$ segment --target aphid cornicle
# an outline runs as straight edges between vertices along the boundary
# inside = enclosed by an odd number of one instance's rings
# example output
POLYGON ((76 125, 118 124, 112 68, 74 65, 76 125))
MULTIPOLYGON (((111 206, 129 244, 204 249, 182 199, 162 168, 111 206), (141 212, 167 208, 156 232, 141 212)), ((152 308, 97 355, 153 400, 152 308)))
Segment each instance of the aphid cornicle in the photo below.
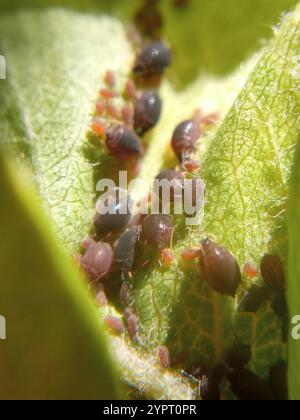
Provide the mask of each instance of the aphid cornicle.
POLYGON ((106 137, 106 145, 109 152, 120 160, 124 161, 128 160, 132 158, 137 158, 142 156, 143 152, 143 148, 140 140, 138 136, 130 129, 124 125, 114 125, 111 129, 107 130, 106 137))
POLYGON ((172 219, 169 215, 161 214, 149 214, 143 221, 142 226, 142 230, 140 238, 141 242, 150 246, 151 247, 161 250, 169 247, 172 238, 173 232, 173 223, 172 219))
POLYGON ((269 372, 269 384, 273 395, 276 400, 288 400, 288 370, 287 363, 281 360, 272 366, 269 372))
POLYGON ((80 265, 91 281, 95 281, 102 278, 110 271, 114 261, 114 254, 110 244, 103 242, 97 242, 90 240, 87 246, 85 254, 81 257, 80 261, 80 265))
POLYGON ((262 276, 264 280, 267 284, 275 289, 280 290, 284 288, 285 280, 284 269, 283 264, 279 256, 266 254, 262 258, 260 267, 262 276))
POLYGON ((190 154, 194 152, 196 143, 199 138, 201 134, 201 131, 198 124, 193 120, 185 120, 178 125, 175 129, 172 136, 172 147, 174 152, 178 158, 180 162, 184 162, 187 159, 189 159, 190 154))
POLYGON ((200 267, 204 281, 213 289, 219 293, 233 297, 235 296, 237 289, 241 281, 241 273, 238 265, 235 259, 229 251, 213 242, 209 239, 206 239, 201 242, 200 258, 200 267))
POLYGON ((159 76, 164 72, 167 67, 169 67, 172 61, 172 55, 171 51, 163 42, 159 41, 154 41, 145 46, 138 55, 135 62, 133 70, 136 76, 146 79, 155 76, 159 76))
POLYGON ((252 357, 251 347, 243 344, 241 343, 235 343, 228 351, 226 357, 226 361, 230 368, 234 369, 235 370, 241 369, 247 365, 250 361, 252 357))
POLYGON ((111 191, 112 197, 115 194, 116 199, 111 203, 107 204, 107 199, 101 201, 101 197, 97 204, 97 211, 94 220, 95 231, 97 236, 101 236, 103 234, 107 234, 111 232, 122 230, 128 223, 131 217, 130 206, 130 202, 127 196, 121 189, 117 189, 117 191, 113 190, 111 191))
POLYGON ((158 94, 154 91, 144 91, 141 95, 137 100, 135 104, 134 117, 134 127, 137 134, 142 135, 153 128, 159 120, 161 114, 162 106, 162 102, 158 94))
POLYGON ((253 372, 247 369, 243 368, 238 370, 230 371, 226 376, 230 383, 232 390, 239 400, 272 400, 274 399, 271 393, 269 386, 264 382, 253 372))
POLYGON ((130 272, 133 266, 135 254, 135 249, 136 245, 140 232, 140 227, 134 227, 122 234, 116 246, 115 251, 115 267, 116 271, 120 273, 123 278, 128 272, 130 272))

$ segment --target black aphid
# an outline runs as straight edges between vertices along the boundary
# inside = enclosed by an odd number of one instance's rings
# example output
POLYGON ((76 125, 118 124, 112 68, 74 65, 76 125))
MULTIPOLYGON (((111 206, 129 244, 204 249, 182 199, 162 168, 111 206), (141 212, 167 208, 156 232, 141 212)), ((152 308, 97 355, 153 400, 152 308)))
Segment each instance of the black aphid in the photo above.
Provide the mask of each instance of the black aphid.
POLYGON ((129 159, 141 157, 143 153, 143 148, 140 140, 138 136, 130 129, 124 125, 114 125, 111 129, 107 130, 106 137, 106 146, 110 153, 120 160, 125 161, 129 160, 129 159))
POLYGON ((137 100, 135 105, 134 116, 134 128, 137 134, 142 135, 153 128, 158 122, 161 114, 162 106, 162 102, 159 96, 156 92, 152 91, 145 91, 137 100))
POLYGON ((266 254, 262 258, 260 267, 262 276, 265 282, 275 290, 280 290, 284 288, 285 280, 284 269, 282 261, 279 256, 266 254))
POLYGON ((135 62, 133 70, 135 75, 145 79, 150 78, 154 76, 160 76, 164 72, 166 68, 170 66, 172 61, 172 55, 171 51, 163 42, 159 41, 155 41, 150 43, 144 47, 138 55, 135 62))
POLYGON ((246 293, 242 299, 239 305, 239 311, 244 312, 255 313, 260 309, 262 305, 268 298, 270 294, 268 289, 267 286, 260 286, 255 284, 251 286, 251 287, 246 293))
POLYGON ((134 227, 122 234, 116 246, 115 251, 115 267, 116 271, 120 273, 122 277, 123 277, 130 272, 133 266, 134 261, 136 244, 140 233, 140 227, 134 227))

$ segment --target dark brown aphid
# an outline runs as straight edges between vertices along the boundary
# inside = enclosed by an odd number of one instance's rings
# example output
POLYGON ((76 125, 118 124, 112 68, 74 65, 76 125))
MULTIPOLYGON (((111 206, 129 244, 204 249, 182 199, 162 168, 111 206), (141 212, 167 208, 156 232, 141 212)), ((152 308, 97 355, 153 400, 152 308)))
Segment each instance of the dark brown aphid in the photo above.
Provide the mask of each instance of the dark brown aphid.
MULTIPOLYGON (((178 198, 182 199, 183 195, 184 182, 184 178, 180 172, 175 170, 170 169, 172 170, 165 170, 159 173, 155 178, 156 181, 167 181, 169 183, 170 187, 170 194, 169 198, 171 202, 173 202, 178 198)), ((162 187, 161 189, 160 187, 158 192, 156 187, 155 189, 156 182, 154 184, 154 192, 159 196, 160 202, 164 197, 162 193, 162 187)))
POLYGON ((226 372, 226 367, 222 364, 218 364, 209 371, 208 376, 204 375, 202 378, 200 386, 200 394, 202 399, 206 401, 217 401, 221 399, 220 384, 224 377, 226 372))
POLYGON ((219 293, 233 297, 235 296, 237 289, 241 281, 241 275, 239 267, 235 259, 229 251, 213 242, 209 239, 206 239, 201 242, 202 247, 200 253, 200 268, 205 282, 213 289, 219 293))
POLYGON ((142 230, 140 239, 142 243, 149 245, 151 247, 161 250, 169 247, 171 242, 174 228, 172 219, 170 216, 163 214, 151 214, 146 217, 143 222, 142 226, 142 230))
POLYGON ((242 312, 256 313, 261 307, 264 302, 268 299, 269 295, 269 291, 266 286, 252 285, 251 287, 246 293, 239 305, 239 311, 242 312))
POLYGON ((280 292, 278 292, 275 296, 275 297, 272 303, 272 308, 276 315, 281 318, 282 317, 286 316, 288 313, 288 307, 286 297, 284 291, 280 292))
POLYGON ((136 227, 126 231, 121 236, 116 246, 115 251, 115 267, 116 271, 120 273, 123 278, 130 272, 133 266, 134 261, 136 244, 140 233, 140 228, 136 227))
POLYGON ((104 323, 106 327, 107 328, 116 333, 119 334, 123 333, 125 329, 124 325, 121 319, 118 318, 110 315, 107 315, 104 319, 104 323))
POLYGON ((145 79, 154 77, 162 75, 166 68, 170 66, 172 59, 172 55, 171 51, 163 42, 159 41, 155 41, 148 44, 138 55, 135 62, 133 70, 134 74, 138 77, 145 79))
POLYGON ((237 370, 244 368, 250 361, 252 357, 252 354, 250 346, 245 345, 241 343, 235 343, 228 351, 226 357, 226 361, 230 368, 237 370))
POLYGON ((232 390, 239 400, 273 400, 273 395, 272 397, 271 391, 268 385, 259 378, 256 374, 249 370, 243 368, 243 369, 231 371, 226 376, 230 383, 232 390))
POLYGON ((139 330, 138 318, 131 307, 127 307, 124 312, 124 316, 126 320, 128 332, 129 336, 132 341, 136 341, 139 330))
POLYGON ((159 36, 163 25, 163 21, 162 16, 158 8, 157 9, 157 4, 158 0, 145 0, 142 6, 136 13, 134 17, 134 21, 140 31, 142 35, 147 37, 152 38, 159 36))
POLYGON ((171 364, 170 361, 170 353, 168 347, 164 346, 160 346, 158 350, 158 352, 159 358, 161 363, 164 368, 169 368, 171 364))
POLYGON ((103 242, 99 242, 91 241, 87 248, 85 254, 81 257, 80 261, 80 265, 91 281, 95 281, 101 279, 110 271, 114 261, 114 254, 110 244, 103 242))
POLYGON ((95 231, 97 236, 108 233, 121 230, 127 225, 131 217, 131 215, 128 197, 119 193, 119 196, 116 190, 116 196, 115 201, 110 204, 104 200, 103 203, 99 201, 97 205, 97 211, 94 220, 95 231), (102 206, 104 207, 105 204, 105 212, 103 211, 102 206))
POLYGON ((273 366, 272 366, 269 372, 269 384, 273 395, 276 400, 288 400, 288 370, 287 363, 282 360, 278 362, 273 366))
POLYGON ((201 131, 198 124, 193 120, 186 120, 179 124, 175 129, 172 136, 172 147, 174 152, 178 158, 180 162, 184 162, 185 160, 189 159, 190 154, 194 152, 196 143, 199 138, 201 134, 201 131))
POLYGON ((134 127, 137 134, 142 135, 153 128, 159 120, 161 114, 162 106, 162 102, 158 94, 154 91, 145 91, 137 100, 135 105, 134 116, 134 127))
POLYGON ((273 288, 279 290, 284 288, 285 282, 285 278, 283 265, 281 260, 279 256, 266 254, 262 257, 260 269, 261 267, 261 273, 264 280, 267 284, 273 288))
POLYGON ((124 125, 116 125, 107 131, 106 136, 106 145, 110 153, 119 159, 124 161, 128 160, 132 158, 137 158, 142 156, 143 150, 141 142, 138 136, 130 129, 124 125))

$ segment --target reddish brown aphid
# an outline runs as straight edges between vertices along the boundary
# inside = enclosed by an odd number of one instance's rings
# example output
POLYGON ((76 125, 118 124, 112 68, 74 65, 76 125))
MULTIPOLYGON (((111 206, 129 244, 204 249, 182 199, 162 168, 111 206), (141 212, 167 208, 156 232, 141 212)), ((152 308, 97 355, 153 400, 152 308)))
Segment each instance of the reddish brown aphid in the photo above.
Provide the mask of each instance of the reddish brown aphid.
POLYGON ((169 215, 161 214, 149 214, 144 220, 142 226, 142 230, 140 239, 142 243, 146 244, 151 247, 161 250, 169 247, 171 242, 174 228, 172 219, 169 215))
POLYGON ((139 330, 139 326, 137 317, 134 311, 131 307, 127 307, 124 312, 124 316, 126 320, 128 332, 129 336, 132 341, 136 341, 139 330))
POLYGON ((140 52, 137 57, 134 66, 133 71, 135 75, 143 79, 152 78, 153 76, 157 76, 162 75, 166 68, 169 67, 172 61, 172 55, 171 51, 163 42, 159 41, 155 41, 150 43, 144 48, 140 52))
POLYGON ((253 278, 257 277, 257 273, 258 274, 256 265, 252 262, 248 261, 250 262, 246 262, 243 268, 243 273, 249 277, 253 278))
POLYGON ((160 346, 158 350, 158 353, 161 364, 163 367, 164 368, 170 368, 171 365, 170 360, 170 354, 169 350, 167 346, 160 346))
POLYGON ((125 86, 125 90, 124 93, 125 97, 131 100, 135 101, 137 98, 137 91, 136 86, 133 80, 129 79, 128 79, 125 86))
POLYGON ((104 77, 105 82, 108 86, 113 87, 115 86, 116 82, 116 75, 114 71, 112 70, 107 70, 104 77))
POLYGON ((114 253, 109 243, 91 241, 89 245, 86 250, 85 254, 81 257, 80 262, 81 267, 90 279, 90 280, 95 281, 102 278, 110 271, 114 261, 114 253))
POLYGON ((169 249, 163 249, 160 254, 162 262, 166 265, 167 265, 171 264, 174 260, 174 256, 173 252, 169 249))
POLYGON ((106 129, 104 125, 101 122, 95 121, 91 124, 91 128, 94 135, 98 137, 104 137, 105 133, 106 133, 106 129))
POLYGON ((189 172, 193 172, 198 171, 201 167, 201 163, 199 161, 195 160, 191 160, 187 159, 189 160, 185 160, 182 164, 183 169, 189 172))
POLYGON ((200 268, 205 282, 213 289, 219 293, 233 297, 235 296, 237 289, 241 281, 241 273, 238 265, 235 259, 229 251, 213 242, 209 239, 206 239, 201 242, 200 261, 200 268))
POLYGON ((107 112, 109 116, 115 119, 120 119, 120 115, 119 111, 116 107, 112 101, 108 101, 107 106, 107 112))
POLYGON ((101 287, 98 291, 96 295, 95 302, 96 300, 96 305, 99 307, 105 307, 108 303, 108 301, 105 293, 103 287, 101 287))
POLYGON ((187 261, 192 260, 199 257, 200 253, 200 249, 190 248, 186 248, 188 249, 183 250, 181 254, 182 259, 187 261))
POLYGON ((154 91, 145 91, 137 100, 135 104, 134 117, 134 127, 137 134, 142 135, 153 128, 156 125, 160 118, 162 107, 162 102, 158 94, 154 91))
POLYGON ((98 101, 96 105, 96 111, 98 116, 99 116, 103 115, 106 109, 106 106, 104 102, 102 101, 98 101))
POLYGON ((131 127, 133 126, 134 116, 134 111, 132 105, 128 104, 127 104, 122 107, 121 114, 123 122, 129 127, 131 127))
POLYGON ((123 333, 125 330, 125 328, 123 322, 119 318, 109 315, 107 315, 104 319, 104 323, 106 327, 107 328, 116 333, 119 334, 123 333))
MULTIPOLYGON (((170 183, 170 201, 173 202, 178 198, 182 198, 183 196, 184 178, 180 172, 175 170, 169 169, 171 170, 165 170, 159 173, 155 178, 156 181, 162 181, 164 180, 170 183)), ((164 198, 162 192, 160 187, 158 192, 156 186, 155 188, 156 183, 154 183, 154 191, 159 197, 161 201, 164 198)))
POLYGON ((262 258, 260 267, 262 276, 264 281, 270 286, 278 290, 283 289, 285 284, 285 277, 283 265, 281 260, 279 256, 266 254, 262 258))
POLYGON ((137 158, 142 156, 143 150, 141 142, 138 136, 134 132, 124 125, 116 125, 106 132, 106 145, 110 153, 116 157, 120 160, 128 160, 131 158, 137 158))
POLYGON ((175 129, 172 136, 172 147, 174 152, 178 158, 180 162, 184 162, 189 158, 190 154, 194 152, 196 143, 199 138, 201 134, 201 131, 198 124, 193 120, 186 120, 179 124, 175 129))
POLYGON ((117 93, 111 89, 107 88, 104 88, 100 90, 100 94, 104 99, 108 99, 115 98, 117 95, 117 93))

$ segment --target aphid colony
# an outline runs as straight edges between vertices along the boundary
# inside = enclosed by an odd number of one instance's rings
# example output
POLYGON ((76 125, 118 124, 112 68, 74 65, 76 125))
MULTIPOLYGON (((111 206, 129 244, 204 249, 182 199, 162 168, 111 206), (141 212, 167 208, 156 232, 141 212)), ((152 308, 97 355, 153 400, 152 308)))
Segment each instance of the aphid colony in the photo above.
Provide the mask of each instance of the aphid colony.
MULTIPOLYGON (((110 288, 112 282, 117 290, 118 299, 123 309, 123 320, 110 315, 105 318, 105 325, 115 333, 127 333, 132 341, 137 340, 139 330, 138 319, 133 307, 133 287, 132 274, 137 264, 137 256, 144 248, 153 250, 162 264, 171 264, 174 258, 171 249, 174 227, 173 218, 160 210, 162 214, 131 215, 128 199, 120 195, 113 212, 105 214, 96 213, 93 223, 94 229, 94 237, 85 240, 82 245, 83 252, 79 259, 79 264, 96 290, 96 301, 99 306, 105 306, 108 301, 107 292, 110 288)), ((133 68, 133 78, 127 81, 123 95, 125 102, 119 110, 115 105, 115 99, 119 96, 115 87, 117 82, 115 74, 108 70, 104 78, 106 85, 100 92, 91 129, 91 137, 104 140, 107 151, 118 160, 134 166, 142 157, 146 147, 141 138, 157 124, 160 118, 162 107, 162 102, 156 90, 147 86, 158 82, 172 60, 171 50, 161 41, 154 41, 148 43, 137 55, 133 68), (139 91, 136 85, 147 88, 139 91), (105 126, 108 119, 111 123, 105 126)), ((286 374, 286 367, 283 362, 273 367, 270 372, 270 384, 266 385, 259 377, 245 367, 251 359, 251 348, 236 343, 228 352, 224 364, 218 364, 211 368, 199 369, 197 376, 201 379, 200 393, 203 400, 220 400, 220 385, 225 377, 238 399, 283 399, 284 390, 277 381, 286 374)), ((181 259, 185 261, 198 259, 199 277, 215 292, 234 298, 242 282, 241 270, 234 256, 225 248, 207 237, 201 241, 199 248, 187 249, 182 250, 181 259)), ((175 200, 176 187, 184 188, 185 173, 197 171, 200 165, 193 157, 204 127, 214 124, 218 118, 217 112, 206 116, 196 111, 194 117, 179 123, 172 134, 171 145, 179 164, 178 168, 165 170, 155 177, 160 181, 164 179, 172 182, 174 186, 170 196, 171 203, 175 200)), ((262 258, 260 272, 265 284, 255 284, 248 290, 240 304, 240 310, 246 312, 256 312, 265 301, 273 296, 273 309, 282 319, 287 319, 287 310, 284 295, 284 271, 280 258, 273 255, 266 255, 262 258)), ((168 368, 171 362, 168 348, 162 345, 157 352, 163 367, 168 368)), ((258 270, 252 262, 246 262, 243 270, 244 276, 251 278, 258 277, 258 270)))

